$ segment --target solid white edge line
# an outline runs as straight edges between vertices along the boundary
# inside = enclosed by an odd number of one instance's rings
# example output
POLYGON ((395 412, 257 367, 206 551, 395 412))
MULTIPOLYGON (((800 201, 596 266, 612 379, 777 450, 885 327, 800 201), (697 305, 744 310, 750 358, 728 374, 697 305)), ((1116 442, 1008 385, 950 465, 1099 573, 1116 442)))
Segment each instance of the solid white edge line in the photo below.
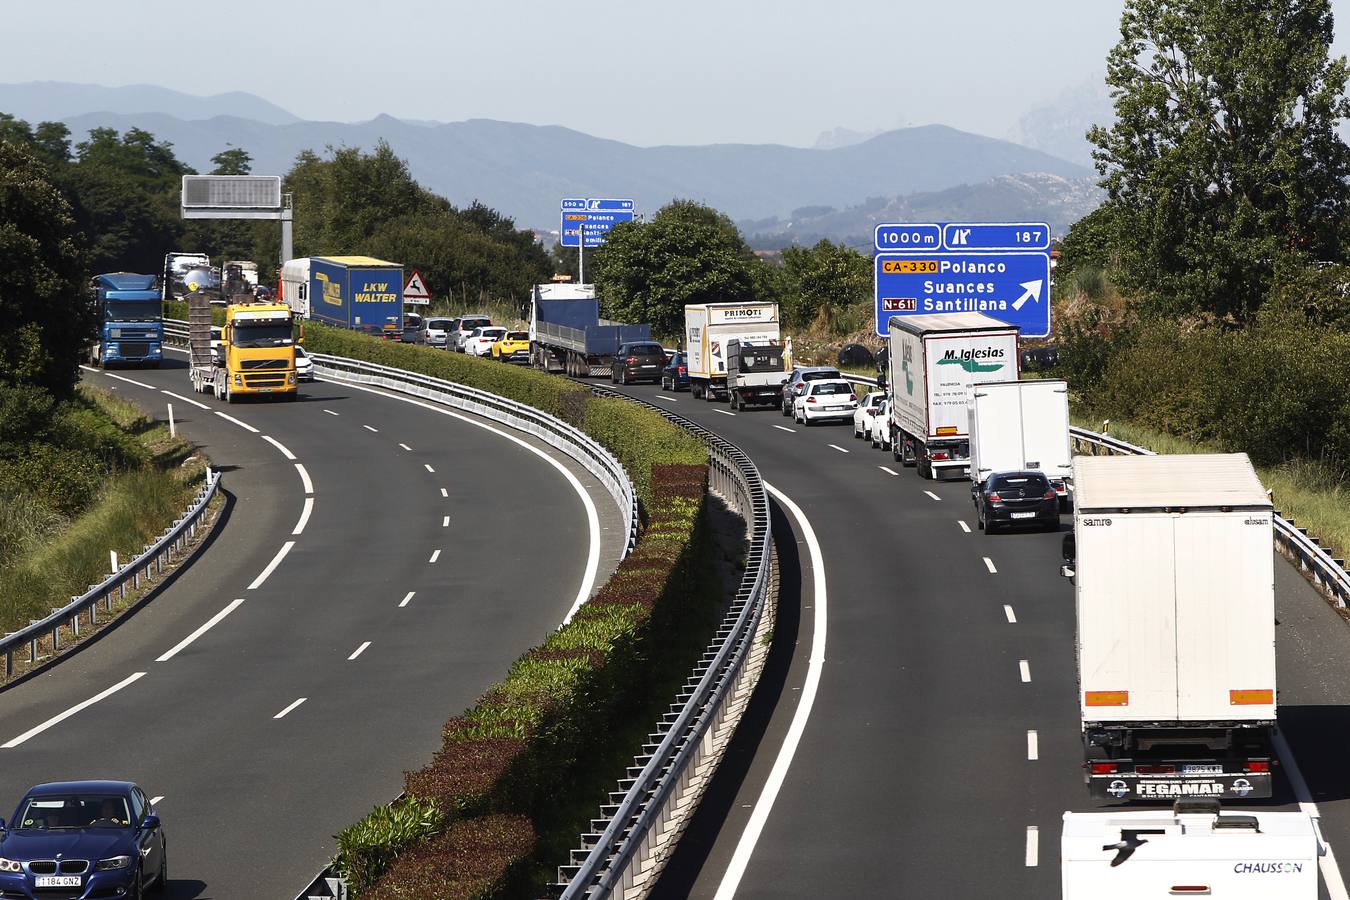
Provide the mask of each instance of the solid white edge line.
POLYGON ((414 597, 416 592, 414 591, 409 591, 403 599, 398 605, 401 608, 406 606, 414 597))
POLYGON ((83 364, 79 364, 79 368, 85 371, 96 373, 100 371, 98 368, 90 366, 83 364))
POLYGON ((827 585, 822 552, 814 530, 802 510, 789 498, 765 481, 765 489, 791 513, 801 531, 810 555, 813 579, 814 612, 812 645, 807 673, 793 717, 772 768, 715 894, 714 900, 731 900, 735 895, 788 771, 809 719, 822 675, 827 633, 827 585))
POLYGON ((312 496, 305 497, 302 512, 300 517, 292 532, 292 536, 297 536, 302 534, 313 510, 314 500, 312 496))
POLYGON ((280 451, 287 460, 293 461, 297 458, 288 448, 272 437, 268 435, 262 435, 263 439, 270 443, 280 451))
POLYGON ((966 533, 971 533, 971 530, 967 523, 962 520, 958 520, 958 524, 962 531, 966 533))
POLYGON ((118 375, 105 371, 104 374, 108 377, 136 385, 151 390, 159 390, 158 387, 126 377, 118 375))
POLYGON ((1311 800, 1311 794, 1291 749, 1282 733, 1276 732, 1273 741, 1277 755, 1280 759, 1301 811, 1313 818, 1322 852, 1319 856, 1318 863, 1330 900, 1350 900, 1350 897, 1331 846, 1323 839, 1320 827, 1320 812, 1316 803, 1311 800))
POLYGON ((228 604, 195 630, 177 644, 156 659, 157 662, 165 662, 171 659, 182 650, 187 647, 222 620, 240 605, 245 602, 245 598, 238 598, 228 604))
POLYGON ((146 675, 146 672, 138 672, 84 701, 73 706, 4 744, 0 745, 0 749, 12 749, 92 705, 108 697, 146 675))
POLYGON ((162 802, 166 798, 163 795, 150 798, 150 803, 152 807, 162 802))
POLYGON ((256 434, 260 433, 258 429, 222 411, 217 410, 214 414, 252 433, 256 434))
POLYGON ((1029 661, 1025 659, 1021 659, 1019 662, 1019 670, 1020 678, 1023 683, 1030 683, 1031 679, 1029 664, 1029 661))
POLYGON ((660 394, 656 395, 656 399, 658 399, 673 403, 679 401, 674 398, 668 397, 664 395, 660 394))
POLYGON ((161 392, 169 396, 202 409, 211 409, 208 405, 166 389, 161 389, 161 392))
POLYGON ((771 427, 790 433, 796 433, 796 430, 785 426, 775 424, 771 427))
POLYGON ((736 414, 732 412, 724 410, 719 409, 715 409, 712 411, 728 416, 735 416, 736 414))
POLYGON ((1038 736, 1037 731, 1033 729, 1029 729, 1026 733, 1027 747, 1027 759, 1030 761, 1035 761, 1039 759, 1038 736))
POLYGON ((329 409, 324 409, 323 412, 330 415, 337 416, 341 414, 337 412, 329 409))
POLYGON ((405 443, 400 442, 398 446, 399 446, 406 451, 412 452, 412 448, 405 443))
POLYGON ((441 549, 437 549, 433 551, 429 560, 429 563, 436 563, 441 553, 441 549))
POLYGON ((925 490, 924 492, 927 496, 936 501, 941 501, 941 497, 930 490, 925 490))
POLYGON ((352 652, 347 659, 349 661, 355 660, 371 645, 371 641, 365 641, 352 652))
MULTIPOLYGON (((568 481, 580 499, 586 512, 589 536, 589 548, 586 565, 576 599, 562 621, 565 625, 589 597, 594 587, 599 568, 601 544, 599 519, 595 504, 583 485, 567 467, 544 451, 522 439, 503 430, 454 411, 440 407, 412 398, 339 379, 325 379, 349 388, 397 400, 457 419, 488 431, 513 442, 549 463, 568 481)), ((443 497, 449 497, 445 487, 440 489, 443 497)))
POLYGON ((424 466, 427 472, 434 474, 436 470, 429 464, 424 463, 424 466))
POLYGON ((1034 867, 1038 866, 1039 847, 1039 831, 1037 826, 1027 826, 1026 831, 1026 842, 1025 865, 1028 867, 1034 867))
POLYGON ((984 564, 985 564, 990 574, 997 574, 997 570, 992 560, 988 557, 983 557, 984 564))
POLYGON ((282 718, 306 701, 307 697, 300 697, 272 717, 274 720, 282 718))
POLYGON ((894 476, 898 476, 897 472, 890 468, 885 466, 877 466, 880 470, 890 475, 894 476))
POLYGON ((367 424, 363 424, 362 427, 374 433, 378 433, 378 429, 375 428, 367 424))
POLYGON ((295 466, 302 480, 304 491, 307 495, 314 493, 313 485, 309 475, 303 464, 297 462, 295 466))
POLYGON ((826 445, 842 453, 849 453, 849 450, 834 444, 828 444, 826 445))
POLYGON ((1004 607, 1005 615, 1009 624, 1016 624, 1017 620, 1013 609, 1011 605, 1005 604, 1004 607))
POLYGON ((254 590, 263 584, 289 552, 295 544, 295 541, 287 541, 282 546, 278 552, 264 569, 247 588, 249 590, 254 590))

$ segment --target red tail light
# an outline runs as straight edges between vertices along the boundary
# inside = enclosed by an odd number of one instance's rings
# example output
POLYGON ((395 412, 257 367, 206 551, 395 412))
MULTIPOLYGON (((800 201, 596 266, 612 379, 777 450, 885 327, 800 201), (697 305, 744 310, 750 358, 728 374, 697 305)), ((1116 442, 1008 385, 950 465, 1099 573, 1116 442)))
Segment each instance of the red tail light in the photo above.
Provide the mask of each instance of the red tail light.
POLYGON ((815 397, 814 396, 810 396, 806 398, 806 402, 811 403, 816 403, 817 401, 815 397))
POLYGON ((638 361, 637 357, 633 356, 625 358, 625 362, 631 364, 636 364, 638 361))
POLYGON ((937 453, 933 453, 931 457, 932 460, 948 460, 948 454, 944 452, 939 452, 937 453))
POLYGON ((1043 499, 1049 500, 1053 500, 1058 499, 1058 495, 1054 489, 1052 489, 1047 491, 1043 497, 1043 499))
POLYGON ((1001 498, 998 493, 994 492, 989 494, 987 498, 988 502, 997 503, 1001 502, 1001 498))
POLYGON ((1270 770, 1270 763, 1265 761, 1247 761, 1245 768, 1248 773, 1268 773, 1270 770))
POLYGON ((683 375, 687 374, 687 367, 683 366, 679 366, 677 369, 678 375, 683 375))
POLYGON ((1117 774, 1119 765, 1111 763, 1091 763, 1091 773, 1095 775, 1102 775, 1117 774))

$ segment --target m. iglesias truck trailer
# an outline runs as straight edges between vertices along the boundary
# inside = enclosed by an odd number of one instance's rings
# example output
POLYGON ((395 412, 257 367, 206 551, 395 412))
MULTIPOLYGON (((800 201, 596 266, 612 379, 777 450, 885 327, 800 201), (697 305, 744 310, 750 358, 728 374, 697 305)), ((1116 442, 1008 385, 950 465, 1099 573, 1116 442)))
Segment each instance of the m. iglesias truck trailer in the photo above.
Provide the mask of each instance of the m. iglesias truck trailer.
POLYGON ((163 330, 162 303, 155 276, 129 273, 110 273, 96 276, 91 284, 100 315, 99 336, 90 349, 90 361, 105 368, 116 365, 159 367, 162 358, 163 330))
POLYGON ((781 394, 782 383, 786 376, 783 372, 778 307, 776 303, 710 303, 685 306, 685 348, 692 397, 710 400, 727 398, 734 403, 774 402, 781 394), (737 391, 734 400, 729 392, 727 350, 732 340, 737 341, 739 352, 750 354, 757 361, 764 358, 777 359, 778 374, 764 372, 754 363, 737 365, 737 391), (777 392, 773 393, 772 381, 776 384, 777 392))
POLYGON ((282 264, 279 282, 279 300, 301 317, 340 327, 370 331, 373 325, 385 336, 397 338, 403 330, 402 264, 361 256, 295 258, 282 264))
POLYGON ((964 477, 969 463, 968 407, 972 386, 995 381, 1015 381, 1019 378, 1018 329, 983 314, 973 312, 891 317, 889 327, 887 383, 891 394, 891 444, 895 461, 914 467, 923 478, 964 477))
POLYGON ((1075 579, 1078 680, 1085 776, 1092 798, 1103 800, 1171 801, 1183 797, 1241 800, 1271 797, 1272 742, 1277 720, 1272 505, 1245 453, 1099 457, 1078 455, 1074 460, 1075 512, 1073 536, 1066 536, 1064 574, 1075 579))

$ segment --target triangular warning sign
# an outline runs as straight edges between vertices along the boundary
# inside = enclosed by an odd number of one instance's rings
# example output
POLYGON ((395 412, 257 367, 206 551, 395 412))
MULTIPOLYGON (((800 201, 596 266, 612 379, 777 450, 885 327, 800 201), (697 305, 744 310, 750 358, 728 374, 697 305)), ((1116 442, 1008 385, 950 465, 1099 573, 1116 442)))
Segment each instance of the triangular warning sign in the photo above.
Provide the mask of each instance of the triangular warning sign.
POLYGON ((430 300, 430 294, 419 272, 415 269, 412 275, 407 282, 403 290, 403 296, 405 300, 430 300))

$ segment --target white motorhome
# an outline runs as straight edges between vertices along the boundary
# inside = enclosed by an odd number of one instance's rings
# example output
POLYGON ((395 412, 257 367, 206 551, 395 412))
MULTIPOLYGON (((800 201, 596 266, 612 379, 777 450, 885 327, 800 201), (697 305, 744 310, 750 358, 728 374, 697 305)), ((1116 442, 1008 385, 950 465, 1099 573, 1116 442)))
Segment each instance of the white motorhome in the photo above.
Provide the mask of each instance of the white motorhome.
POLYGON ((1195 797, 1236 800, 1271 797, 1272 740, 1276 724, 1276 671, 1272 504, 1245 453, 1074 458, 1075 511, 1073 536, 1066 536, 1066 574, 1075 578, 1078 681, 1085 777, 1092 797, 1103 800, 1156 800, 1195 797))
POLYGON ((779 312, 777 303, 711 303, 685 306, 685 348, 692 397, 710 400, 729 397, 727 382, 727 347, 734 338, 742 346, 754 346, 764 350, 781 347, 779 312))
POLYGON ((973 388, 969 405, 970 476, 974 486, 982 485, 989 475, 995 472, 1017 470, 1037 470, 1046 475, 1060 497, 1062 508, 1067 504, 1067 482, 1072 476, 1072 451, 1069 430, 1068 385, 1063 380, 1026 380, 981 383, 973 388))

